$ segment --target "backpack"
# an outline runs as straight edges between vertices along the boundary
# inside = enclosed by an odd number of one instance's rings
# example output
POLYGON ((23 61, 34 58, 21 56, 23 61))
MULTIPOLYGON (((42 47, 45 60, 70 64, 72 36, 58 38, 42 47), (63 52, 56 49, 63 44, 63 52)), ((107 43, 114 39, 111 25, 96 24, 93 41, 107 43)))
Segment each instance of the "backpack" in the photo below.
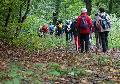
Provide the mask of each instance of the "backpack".
POLYGON ((61 29, 62 29, 63 25, 62 23, 57 26, 61 29))
POLYGON ((70 31, 70 25, 67 25, 66 23, 65 28, 65 33, 69 33, 70 31))
POLYGON ((98 32, 99 30, 99 29, 96 24, 96 20, 93 20, 93 24, 95 32, 98 32))
POLYGON ((101 19, 100 22, 101 20, 100 24, 104 30, 109 28, 110 24, 107 19, 106 17, 107 15, 106 13, 105 16, 103 16, 99 15, 100 18, 101 16, 101 19))
POLYGON ((85 16, 81 16, 80 28, 85 29, 89 28, 89 26, 86 20, 87 17, 85 16))

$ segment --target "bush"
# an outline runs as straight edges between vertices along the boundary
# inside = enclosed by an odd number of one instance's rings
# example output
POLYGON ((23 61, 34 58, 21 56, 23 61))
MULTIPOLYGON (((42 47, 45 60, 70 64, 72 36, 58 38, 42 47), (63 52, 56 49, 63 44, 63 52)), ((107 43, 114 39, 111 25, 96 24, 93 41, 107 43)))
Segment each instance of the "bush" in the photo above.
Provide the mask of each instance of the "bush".
MULTIPOLYGON (((66 46, 65 35, 64 38, 56 38, 54 35, 52 38, 49 36, 45 38, 40 38, 38 34, 38 28, 42 25, 44 24, 42 23, 48 23, 48 21, 39 18, 34 15, 31 15, 30 17, 29 15, 23 24, 19 24, 17 21, 14 21, 8 25, 7 32, 4 32, 4 28, 1 27, 0 30, 0 38, 5 38, 9 40, 7 41, 12 41, 13 44, 17 46, 22 46, 31 51, 36 50, 43 50, 57 46, 66 46), (19 34, 17 38, 14 37, 16 31, 16 27, 19 27, 21 25, 21 29, 19 34)), ((119 33, 120 29, 120 19, 116 17, 116 15, 114 14, 112 15, 111 16, 112 25, 111 30, 109 36, 109 47, 112 48, 120 48, 120 37, 119 39, 120 35, 119 33)), ((95 37, 93 40, 93 43, 95 43, 95 37)))
POLYGON ((48 22, 43 19, 39 19, 38 17, 34 16, 29 16, 26 20, 22 25, 22 28, 18 37, 13 39, 12 43, 13 41, 13 45, 14 44, 17 46, 23 46, 27 49, 31 51, 36 50, 45 50, 45 49, 54 47, 58 45, 65 45, 65 38, 59 39, 60 38, 55 38, 53 35, 53 38, 51 38, 48 36, 45 38, 40 38, 38 34, 38 28, 42 25, 44 24, 42 23, 46 23, 48 22))
POLYGON ((110 58, 105 56, 100 56, 98 59, 98 64, 101 65, 108 65, 110 61, 110 58))
POLYGON ((113 48, 120 48, 120 32, 119 34, 120 28, 119 29, 120 25, 120 19, 116 17, 116 15, 114 13, 112 16, 111 14, 111 19, 112 25, 109 37, 109 47, 111 48, 115 47, 113 48))

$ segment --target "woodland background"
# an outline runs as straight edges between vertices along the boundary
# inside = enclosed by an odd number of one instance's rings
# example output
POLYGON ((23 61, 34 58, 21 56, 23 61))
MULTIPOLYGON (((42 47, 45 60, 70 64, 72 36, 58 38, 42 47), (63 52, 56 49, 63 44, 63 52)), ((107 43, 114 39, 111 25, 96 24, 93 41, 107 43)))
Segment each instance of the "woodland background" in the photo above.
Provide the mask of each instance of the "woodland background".
MULTIPOLYGON (((3 84, 44 84, 49 82, 51 84, 90 84, 88 83, 95 84, 119 84, 120 82, 120 55, 120 32, 119 34, 120 28, 120 0, 0 0, 0 83, 3 84), (66 43, 65 38, 59 38, 53 37, 49 38, 49 36, 46 38, 40 38, 38 34, 38 28, 45 23, 49 24, 50 20, 51 21, 55 22, 57 18, 63 20, 63 22, 68 19, 73 19, 80 14, 80 9, 85 6, 88 10, 88 14, 94 19, 94 15, 102 5, 105 9, 110 15, 112 23, 111 31, 109 37, 109 46, 110 50, 107 55, 100 53, 96 55, 95 53, 87 54, 82 54, 75 51, 66 50, 66 43)), ((92 42, 95 43, 95 37, 92 42)))

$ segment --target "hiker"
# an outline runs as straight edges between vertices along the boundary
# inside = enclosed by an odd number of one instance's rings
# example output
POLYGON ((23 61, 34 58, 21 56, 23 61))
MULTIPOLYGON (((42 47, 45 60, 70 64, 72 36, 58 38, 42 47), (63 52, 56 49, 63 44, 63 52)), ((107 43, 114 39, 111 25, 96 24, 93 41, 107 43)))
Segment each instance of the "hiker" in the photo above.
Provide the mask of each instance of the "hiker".
POLYGON ((81 14, 82 15, 78 16, 77 21, 77 25, 76 23, 77 27, 77 28, 80 34, 80 41, 81 47, 80 45, 81 49, 81 53, 85 52, 84 51, 84 46, 85 48, 85 49, 86 54, 89 50, 89 39, 90 31, 92 27, 92 18, 91 20, 90 16, 87 15, 87 9, 86 8, 82 8, 81 10, 81 14))
POLYGON ((96 44, 96 48, 99 49, 101 48, 101 44, 100 33, 99 29, 96 24, 97 19, 98 17, 98 13, 96 13, 93 21, 93 26, 95 31, 94 34, 95 32, 96 44))
MULTIPOLYGON (((93 40, 93 32, 95 31, 93 24, 92 24, 92 28, 90 28, 90 34, 89 34, 89 47, 91 51, 96 51, 94 50, 95 47, 94 47, 94 45, 92 44, 92 40, 93 40)), ((92 22, 93 23, 93 22, 92 22)))
POLYGON ((102 8, 99 8, 99 11, 96 23, 97 28, 98 26, 100 38, 102 45, 102 51, 105 53, 108 49, 108 36, 111 26, 110 18, 108 14, 106 13, 104 8, 100 7, 102 8))
POLYGON ((77 18, 76 17, 74 21, 73 19, 73 23, 72 21, 70 28, 71 26, 71 31, 74 37, 74 42, 76 46, 76 48, 77 52, 79 48, 80 50, 80 39, 79 34, 76 27, 77 18))
POLYGON ((68 21, 66 21, 65 30, 66 37, 66 41, 72 41, 72 34, 70 26, 70 22, 68 21))
POLYGON ((50 22, 49 29, 50 36, 51 35, 53 35, 54 31, 54 24, 53 26, 52 22, 50 22))
POLYGON ((56 25, 55 28, 55 37, 58 36, 58 29, 56 25))
POLYGON ((44 24, 40 30, 41 34, 41 37, 46 37, 46 35, 48 32, 48 25, 46 24, 44 24))
POLYGON ((62 31, 62 36, 65 32, 65 25, 67 24, 63 24, 62 31))
POLYGON ((42 31, 42 27, 41 25, 38 29, 38 33, 39 37, 42 37, 43 35, 42 31))
POLYGON ((62 35, 62 31, 63 25, 62 20, 58 20, 60 21, 57 21, 56 28, 57 26, 57 35, 60 36, 62 35))

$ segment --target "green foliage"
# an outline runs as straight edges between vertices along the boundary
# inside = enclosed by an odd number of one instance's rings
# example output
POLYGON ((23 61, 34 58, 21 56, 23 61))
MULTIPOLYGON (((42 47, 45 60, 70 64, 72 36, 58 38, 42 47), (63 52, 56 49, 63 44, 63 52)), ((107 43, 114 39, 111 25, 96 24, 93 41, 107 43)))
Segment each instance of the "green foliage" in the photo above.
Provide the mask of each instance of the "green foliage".
POLYGON ((47 74, 49 75, 56 76, 63 76, 67 75, 76 76, 83 76, 87 75, 86 69, 82 68, 78 68, 72 67, 68 69, 69 68, 62 69, 57 67, 56 69, 56 66, 52 66, 55 68, 53 68, 49 70, 48 70, 47 74))
MULTIPOLYGON (((30 10, 26 15, 25 19, 22 23, 21 21, 26 12, 28 3, 27 4, 27 0, 2 0, 0 4, 1 9, 0 12, 1 13, 0 18, 1 18, 0 23, 1 27, 0 28, 0 38, 5 39, 7 39, 7 41, 12 43, 17 46, 23 46, 29 50, 31 50, 29 51, 45 49, 54 47, 59 44, 65 46, 65 38, 60 39, 58 38, 52 37, 54 38, 49 38, 49 36, 46 38, 39 38, 38 35, 38 28, 44 24, 45 23, 49 24, 48 23, 54 18, 52 18, 53 12, 58 12, 58 18, 63 20, 63 22, 67 19, 72 19, 79 15, 80 13, 80 9, 85 6, 84 0, 58 0, 60 1, 52 0, 31 0, 30 6, 30 10), (7 20, 6 20, 9 14, 8 23, 7 27, 4 27, 7 20), (55 4, 58 3, 59 1, 59 4, 55 4), (17 37, 16 35, 17 33, 17 37), (12 10, 9 10, 10 9, 12 10)), ((113 9, 112 13, 116 13, 116 15, 111 15, 112 21, 112 28, 110 34, 109 42, 110 42, 109 46, 112 47, 120 47, 119 43, 120 39, 119 30, 119 22, 120 22, 117 16, 119 16, 119 1, 117 0, 112 2, 114 3, 112 9, 113 9)), ((93 7, 92 8, 92 13, 91 17, 94 18, 94 14, 97 12, 98 8, 99 7, 101 6, 108 10, 109 8, 109 3, 107 3, 111 0, 92 0, 93 7)))
POLYGON ((49 48, 54 47, 58 45, 65 45, 65 38, 60 39, 55 37, 49 38, 49 34, 46 38, 40 38, 38 34, 38 28, 44 24, 45 23, 46 23, 48 22, 42 19, 37 18, 39 17, 33 16, 29 16, 26 20, 22 25, 21 31, 18 37, 13 39, 12 41, 13 43, 14 44, 18 46, 23 46, 29 50, 31 51, 40 49, 44 49, 42 50, 49 48))
POLYGON ((34 65, 36 66, 34 67, 39 68, 43 68, 44 66, 44 64, 38 63, 34 65))
POLYGON ((110 48, 114 47, 115 48, 119 48, 120 46, 120 38, 119 38, 120 36, 119 31, 120 31, 119 27, 120 25, 120 21, 119 17, 118 19, 114 13, 112 16, 111 14, 111 19, 112 25, 109 37, 109 44, 110 48))
POLYGON ((60 73, 63 77, 63 75, 68 75, 69 71, 67 68, 66 69, 62 69, 61 68, 60 73))
POLYGON ((106 11, 111 13, 114 14, 116 14, 119 18, 120 14, 120 5, 118 4, 120 4, 119 0, 94 0, 93 3, 93 8, 97 6, 97 10, 99 6, 100 7, 104 7, 106 11), (112 3, 111 4, 111 2, 112 2, 112 3), (110 8, 109 9, 109 7, 110 7, 110 8))
POLYGON ((47 75, 58 76, 63 75, 64 71, 62 69, 61 71, 60 64, 56 63, 51 63, 49 64, 48 65, 48 66, 50 70, 49 69, 47 73, 49 74, 47 75))
POLYGON ((13 81, 9 80, 8 80, 3 83, 5 84, 13 84, 13 81))
POLYGON ((76 15, 77 16, 80 15, 80 9, 86 5, 82 2, 84 1, 76 0, 66 0, 64 1, 63 1, 61 5, 59 17, 63 19, 63 20, 68 19, 74 19, 76 15))
POLYGON ((110 62, 110 58, 105 56, 99 56, 98 60, 98 64, 101 65, 106 65, 110 62))
POLYGON ((16 84, 20 84, 20 79, 16 78, 14 80, 13 78, 13 83, 16 84))
POLYGON ((48 72, 48 75, 57 76, 71 75, 72 76, 83 76, 87 75, 86 69, 84 68, 80 68, 74 67, 68 68, 66 67, 65 69, 61 69, 59 64, 55 63, 53 64, 49 64, 49 67, 53 67, 49 69, 51 70, 48 70, 47 74, 48 72))
POLYGON ((50 63, 48 66, 53 69, 57 69, 56 70, 61 67, 60 66, 58 63, 57 63, 50 63))
POLYGON ((56 76, 60 76, 61 75, 60 72, 59 72, 56 70, 49 70, 48 73, 48 75, 56 76))
POLYGON ((114 62, 115 67, 116 67, 120 68, 120 60, 116 60, 118 61, 114 62))
POLYGON ((37 79, 31 82, 34 84, 41 84, 41 82, 37 79))
POLYGON ((23 71, 22 66, 18 66, 16 63, 12 63, 10 64, 10 68, 7 72, 3 73, 5 72, 1 73, 0 74, 0 79, 6 77, 4 78, 8 77, 8 79, 5 79, 1 81, 3 84, 21 84, 21 82, 23 79, 26 80, 31 81, 31 77, 34 77, 35 76, 35 72, 34 74, 33 70, 30 69, 26 70, 23 71))
POLYGON ((85 69, 86 68, 81 68, 73 67, 68 74, 74 76, 83 76, 87 75, 87 73, 85 69))
POLYGON ((114 0, 113 11, 111 12, 115 13, 119 18, 120 16, 120 5, 118 4, 120 4, 119 0, 114 0))

